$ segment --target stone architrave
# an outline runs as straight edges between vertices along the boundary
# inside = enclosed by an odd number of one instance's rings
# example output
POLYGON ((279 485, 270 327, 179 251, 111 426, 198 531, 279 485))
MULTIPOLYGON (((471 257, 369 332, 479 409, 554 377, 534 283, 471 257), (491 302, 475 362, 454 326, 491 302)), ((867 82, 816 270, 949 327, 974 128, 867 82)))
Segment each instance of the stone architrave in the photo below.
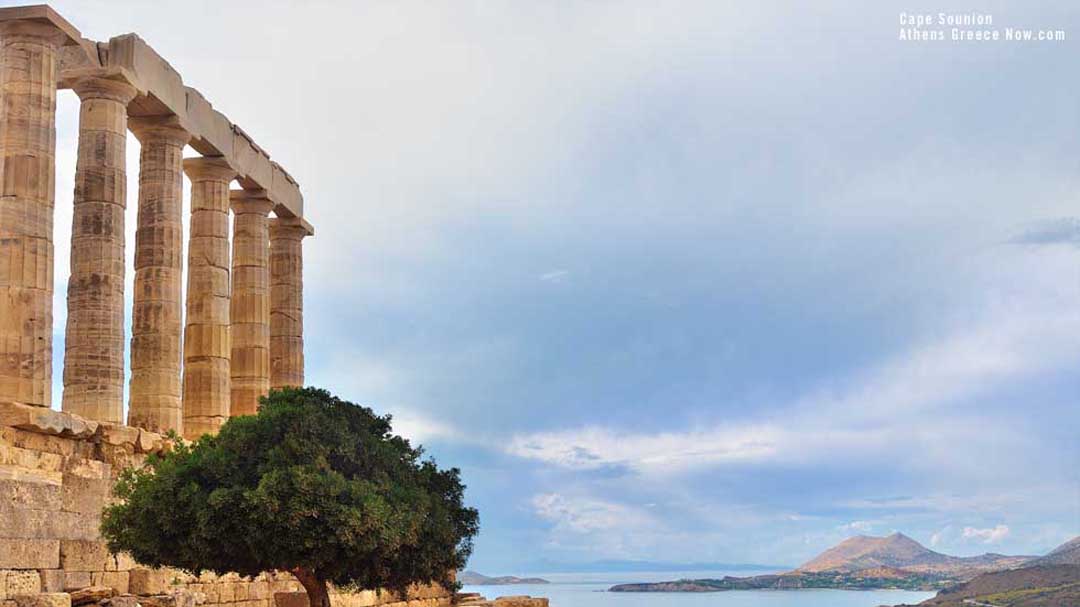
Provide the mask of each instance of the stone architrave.
POLYGON ((182 151, 191 136, 172 117, 154 118, 132 117, 129 125, 141 143, 137 224, 135 243, 135 269, 131 350, 131 377, 128 424, 155 432, 182 431, 181 384, 181 366, 182 208, 182 151))
POLYGON ((123 424, 125 235, 127 106, 136 94, 136 89, 126 82, 103 75, 82 77, 71 84, 81 101, 71 243, 71 274, 68 284, 62 407, 64 411, 95 420, 123 424))

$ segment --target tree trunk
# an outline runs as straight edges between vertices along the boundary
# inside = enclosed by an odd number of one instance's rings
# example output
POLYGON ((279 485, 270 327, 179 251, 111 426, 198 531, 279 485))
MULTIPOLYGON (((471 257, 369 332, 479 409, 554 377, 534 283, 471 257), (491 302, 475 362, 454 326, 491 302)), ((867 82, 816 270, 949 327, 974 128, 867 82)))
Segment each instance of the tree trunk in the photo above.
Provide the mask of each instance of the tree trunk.
POLYGON ((310 607, 330 607, 330 601, 327 586, 325 581, 319 578, 311 571, 305 568, 297 567, 290 571, 298 580, 304 588, 307 593, 310 607))

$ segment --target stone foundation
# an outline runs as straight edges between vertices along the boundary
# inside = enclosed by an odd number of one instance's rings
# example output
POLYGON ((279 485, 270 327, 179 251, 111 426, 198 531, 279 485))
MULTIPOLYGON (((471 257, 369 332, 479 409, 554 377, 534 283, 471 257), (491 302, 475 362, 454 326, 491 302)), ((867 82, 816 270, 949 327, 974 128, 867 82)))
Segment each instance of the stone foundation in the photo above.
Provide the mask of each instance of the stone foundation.
MULTIPOLYGON (((128 607, 307 607, 306 595, 298 582, 288 573, 268 572, 252 578, 206 573, 196 577, 177 570, 144 568, 124 554, 110 555, 99 532, 100 513, 110 500, 111 488, 120 469, 142 463, 148 455, 172 448, 170 440, 161 435, 137 428, 88 420, 75 415, 11 402, 0 402, 0 607, 72 607, 71 596, 78 602, 88 597, 105 597, 83 603, 128 607)), ((405 599, 391 592, 332 593, 334 607, 442 607, 452 604, 453 595, 440 586, 413 588, 405 599)))

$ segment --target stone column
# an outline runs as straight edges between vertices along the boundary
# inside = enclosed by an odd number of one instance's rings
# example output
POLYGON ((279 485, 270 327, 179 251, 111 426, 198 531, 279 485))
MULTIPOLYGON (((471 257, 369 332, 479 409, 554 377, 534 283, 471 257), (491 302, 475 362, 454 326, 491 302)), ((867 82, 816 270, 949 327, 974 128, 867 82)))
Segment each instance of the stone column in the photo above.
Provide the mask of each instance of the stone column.
POLYGON ((270 305, 269 280, 269 250, 268 215, 274 206, 263 190, 249 191, 233 191, 230 196, 234 214, 232 270, 231 327, 231 416, 250 415, 257 412, 259 397, 268 394, 269 388, 270 305))
POLYGON ((184 437, 192 441, 206 433, 215 434, 229 416, 231 395, 230 366, 230 302, 229 185, 236 173, 223 158, 217 157, 186 158, 183 162, 184 169, 192 185, 185 337, 184 343, 183 396, 183 417, 184 437))
POLYGON ((127 106, 136 94, 136 88, 125 82, 101 76, 76 79, 71 85, 81 100, 71 242, 71 272, 67 295, 68 314, 66 331, 62 407, 64 411, 101 421, 123 424, 125 228, 126 188, 125 155, 127 128, 127 106))
MULTIPOLYGON (((0 192, 0 401, 15 401, 46 407, 51 405, 52 360, 53 230, 55 174, 55 112, 58 49, 69 40, 69 35, 51 22, 51 17, 31 20, 18 18, 13 9, 4 9, 5 14, 0 23, 0 192)), ((51 15, 51 9, 36 7, 51 15)))
POLYGON ((313 232, 301 218, 274 218, 270 224, 270 285, 271 290, 270 317, 270 387, 304 386, 302 255, 302 239, 313 232))
POLYGON ((131 118, 131 128, 141 142, 138 209, 135 248, 135 269, 130 381, 129 424, 160 433, 170 429, 182 432, 180 368, 181 347, 182 211, 182 151, 191 136, 177 125, 175 117, 131 118))

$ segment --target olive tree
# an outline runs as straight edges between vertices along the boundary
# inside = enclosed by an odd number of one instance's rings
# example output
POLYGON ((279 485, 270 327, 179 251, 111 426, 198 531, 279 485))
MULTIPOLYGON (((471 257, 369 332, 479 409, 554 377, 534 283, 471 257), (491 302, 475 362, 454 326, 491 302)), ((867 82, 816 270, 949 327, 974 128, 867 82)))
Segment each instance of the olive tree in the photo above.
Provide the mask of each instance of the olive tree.
POLYGON ((436 582, 453 588, 451 574, 465 565, 478 529, 478 513, 463 504, 463 488, 458 469, 441 469, 405 439, 391 433, 391 418, 342 400, 319 388, 291 388, 269 393, 255 415, 230 418, 216 434, 149 458, 144 466, 122 471, 114 491, 118 501, 103 512, 102 531, 112 552, 127 551, 139 562, 151 566, 169 566, 197 573, 204 570, 254 575, 267 570, 290 571, 306 589, 312 607, 329 607, 328 584, 357 589, 389 588, 403 593, 410 584, 436 582))

